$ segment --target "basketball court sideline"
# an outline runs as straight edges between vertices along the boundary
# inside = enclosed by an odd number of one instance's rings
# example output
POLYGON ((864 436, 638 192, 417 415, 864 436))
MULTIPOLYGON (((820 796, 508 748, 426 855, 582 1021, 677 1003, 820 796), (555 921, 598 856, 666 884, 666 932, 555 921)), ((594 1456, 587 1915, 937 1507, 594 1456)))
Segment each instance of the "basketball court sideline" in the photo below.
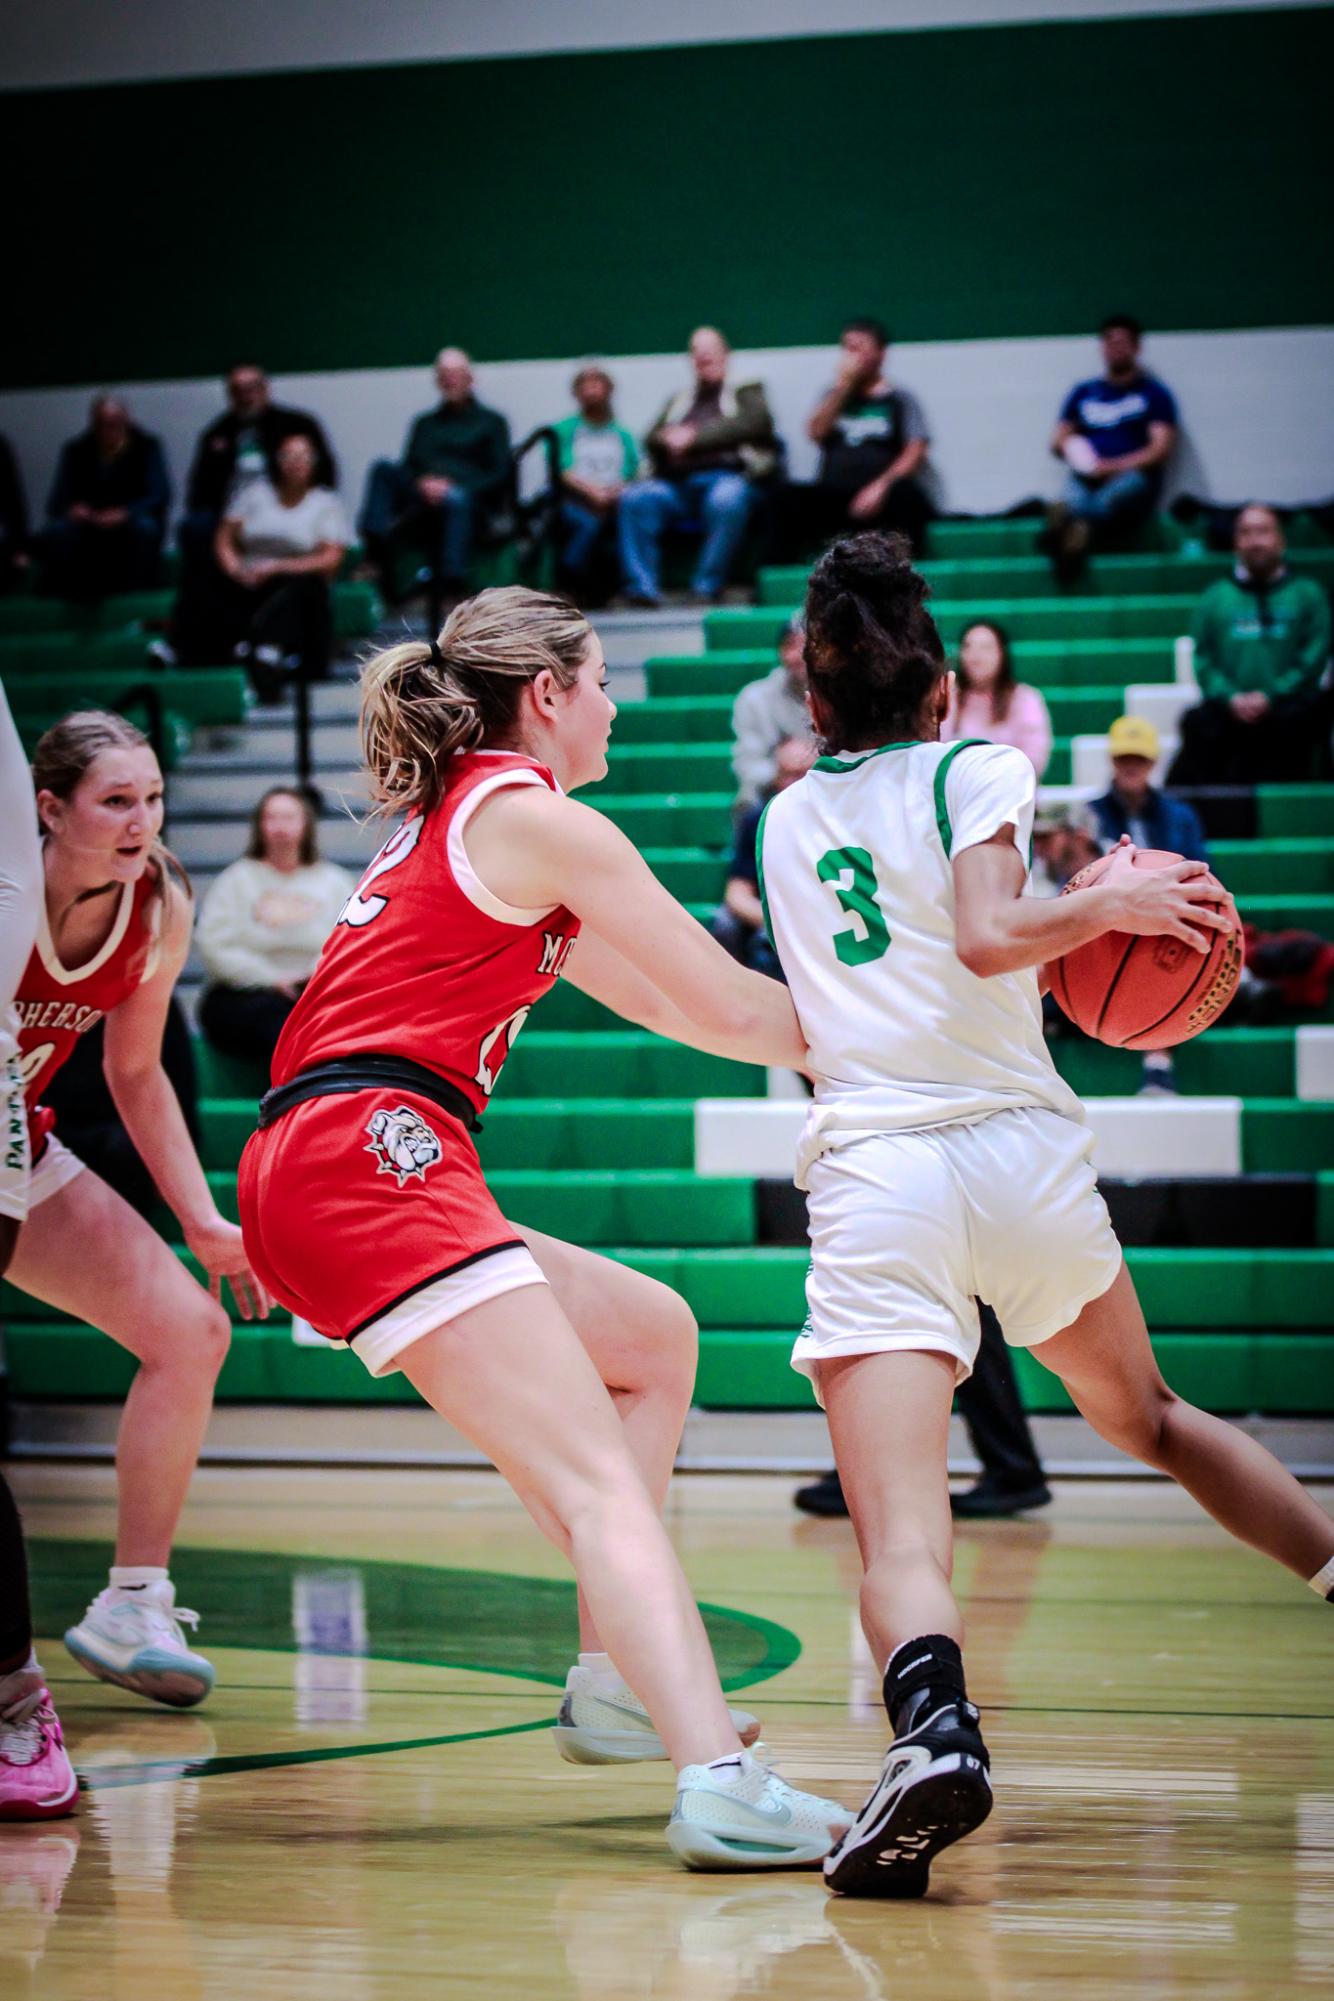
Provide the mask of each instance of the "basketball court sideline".
MULTIPOLYGON (((969 1623, 970 1674, 995 1757, 998 1809, 980 1835, 944 1857, 920 1906, 831 1901, 814 1874, 692 1877, 675 1867, 660 1838, 672 1796, 667 1767, 590 1771, 561 1765, 546 1734, 574 1642, 572 1585, 499 1480, 484 1473, 203 1470, 192 1491, 174 1569, 220 1674, 213 1699, 188 1713, 159 1710, 82 1676, 59 1643, 104 1559, 112 1518, 109 1473, 32 1464, 15 1469, 30 1542, 39 1645, 86 1792, 76 1821, 0 1831, 0 1988, 11 2001, 235 1995, 347 2001, 445 1994, 583 2001, 786 1996, 1068 2000, 1205 1993, 1246 2001, 1334 1986, 1334 1703, 1330 1700, 1328 1611, 1161 1484, 1064 1483, 1048 1515, 960 1530, 957 1580, 969 1623)), ((857 1570, 850 1528, 796 1516, 785 1479, 693 1476, 676 1482, 669 1517, 728 1685, 762 1716, 770 1756, 795 1782, 857 1802, 885 1747, 877 1680, 853 1618, 857 1570)))

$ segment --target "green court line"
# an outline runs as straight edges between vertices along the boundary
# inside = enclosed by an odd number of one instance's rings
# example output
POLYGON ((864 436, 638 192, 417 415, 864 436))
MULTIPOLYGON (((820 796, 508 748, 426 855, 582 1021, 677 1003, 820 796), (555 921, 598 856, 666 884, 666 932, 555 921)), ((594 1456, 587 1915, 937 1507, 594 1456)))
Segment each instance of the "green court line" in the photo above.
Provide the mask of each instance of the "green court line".
POLYGON ((554 1720, 549 1716, 525 1723, 460 1733, 382 1743, 366 1743, 293 1751, 211 1757, 194 1763, 177 1759, 151 1760, 97 1772, 78 1772, 81 1791, 105 1790, 189 1778, 199 1778, 447 1746, 470 1741, 497 1738, 551 1728, 554 1720))

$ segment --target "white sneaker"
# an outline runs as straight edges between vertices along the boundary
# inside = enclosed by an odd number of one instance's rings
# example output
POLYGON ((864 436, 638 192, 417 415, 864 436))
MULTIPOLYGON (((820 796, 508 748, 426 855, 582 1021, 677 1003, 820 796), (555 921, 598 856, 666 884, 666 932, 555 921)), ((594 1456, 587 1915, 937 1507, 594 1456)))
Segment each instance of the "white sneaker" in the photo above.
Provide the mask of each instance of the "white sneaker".
POLYGON ((746 1752, 741 1754, 733 1778, 715 1766, 689 1766, 680 1771, 675 1805, 666 1832, 669 1846, 687 1868, 704 1871, 742 1871, 819 1865, 834 1844, 846 1835, 856 1816, 839 1803, 796 1790, 746 1752))
MULTIPOLYGON (((667 1752, 644 1707, 618 1674, 576 1664, 570 1668, 554 1734, 559 1755, 568 1762, 587 1765, 615 1764, 667 1759, 667 1752)), ((747 1747, 757 1741, 761 1727, 757 1718, 745 1711, 729 1710, 732 1724, 747 1747)))
POLYGON ((109 1586, 94 1600, 82 1622, 65 1632, 65 1644, 75 1659, 96 1677, 173 1707, 190 1707, 207 1697, 216 1679, 212 1663, 187 1647, 181 1625, 197 1626, 198 1613, 175 1605, 173 1584, 169 1581, 130 1591, 109 1586))

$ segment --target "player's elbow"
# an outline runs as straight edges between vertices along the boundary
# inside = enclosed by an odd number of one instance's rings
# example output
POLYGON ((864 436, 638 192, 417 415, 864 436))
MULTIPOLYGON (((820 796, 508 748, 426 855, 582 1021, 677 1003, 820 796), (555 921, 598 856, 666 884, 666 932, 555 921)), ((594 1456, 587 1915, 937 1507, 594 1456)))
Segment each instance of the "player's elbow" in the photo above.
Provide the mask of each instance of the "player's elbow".
POLYGON ((1005 970, 1004 955, 999 941, 981 928, 958 929, 955 943, 956 955, 963 966, 976 977, 987 978, 1005 970))

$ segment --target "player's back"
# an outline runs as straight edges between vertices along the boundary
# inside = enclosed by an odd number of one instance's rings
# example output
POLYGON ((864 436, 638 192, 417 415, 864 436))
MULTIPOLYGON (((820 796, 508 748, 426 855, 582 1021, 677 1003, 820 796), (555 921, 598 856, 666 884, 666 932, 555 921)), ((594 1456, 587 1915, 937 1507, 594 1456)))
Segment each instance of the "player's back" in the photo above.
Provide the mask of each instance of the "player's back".
POLYGON ((759 843, 762 888, 771 935, 813 1058, 817 1100, 823 1125, 893 1131, 982 1117, 1009 1107, 1037 1104, 1078 1119, 1078 1102, 1056 1073, 1044 1043, 1036 976, 1033 970, 981 979, 956 956, 952 856, 1012 823, 1022 856, 1029 854, 1035 793, 1033 770, 1021 753, 998 745, 913 742, 819 758, 808 775, 769 803, 759 843))

